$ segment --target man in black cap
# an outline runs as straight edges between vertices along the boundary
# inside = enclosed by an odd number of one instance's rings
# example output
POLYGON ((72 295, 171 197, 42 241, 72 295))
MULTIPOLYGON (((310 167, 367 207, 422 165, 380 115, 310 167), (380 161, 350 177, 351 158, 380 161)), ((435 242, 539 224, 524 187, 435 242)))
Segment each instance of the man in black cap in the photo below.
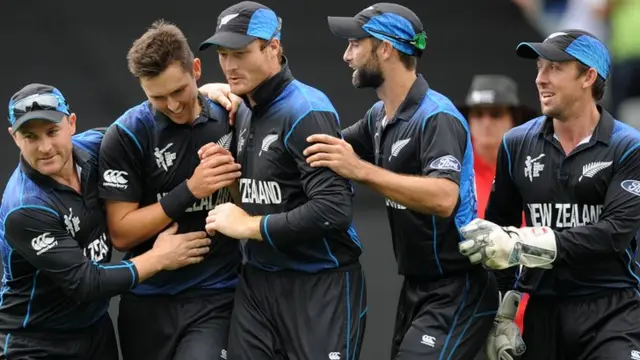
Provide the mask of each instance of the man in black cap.
MULTIPOLYGON (((307 137, 317 133, 340 137, 338 114, 324 93, 295 79, 282 52, 280 40, 282 22, 270 8, 254 2, 241 2, 220 13, 215 34, 201 45, 201 49, 216 45, 222 69, 233 93, 244 98, 243 107, 250 108, 251 112, 236 118, 237 161, 242 165, 242 176, 239 182, 239 205, 225 204, 216 207, 207 219, 207 229, 238 239, 248 239, 244 248, 247 259, 236 294, 229 338, 229 359, 358 359, 364 332, 367 305, 364 276, 358 259, 363 249, 352 225, 352 187, 348 180, 325 168, 315 168, 308 165, 302 152, 307 146, 307 137)), ((201 159, 207 159, 209 150, 202 150, 201 159)))
POLYGON ((581 30, 568 30, 552 34, 540 43, 521 43, 516 50, 520 57, 536 60, 538 71, 536 80, 543 116, 512 129, 505 136, 499 153, 494 188, 489 200, 485 220, 478 219, 461 229, 465 239, 459 250, 473 263, 481 263, 488 268, 503 269, 523 266, 515 289, 531 294, 524 317, 524 341, 528 348, 521 359, 640 359, 640 302, 638 268, 635 260, 640 222, 640 132, 616 120, 596 102, 601 98, 609 74, 610 58, 605 45, 592 35, 581 30), (527 227, 519 228, 523 209, 526 215, 527 227))
MULTIPOLYGON (((155 246, 146 254, 116 263, 110 263, 112 249, 103 209, 97 192, 99 148, 105 129, 94 129, 75 135, 76 117, 60 91, 50 85, 30 84, 16 93, 9 102, 9 132, 20 149, 20 163, 6 185, 0 210, 0 246, 4 268, 3 284, 0 296, 0 351, 5 359, 57 359, 118 360, 118 350, 112 323, 107 311, 111 297, 134 287, 161 270, 169 270, 200 262, 210 241, 204 232, 174 235, 178 227, 173 226, 162 234, 155 246)), ((114 175, 113 179, 122 184, 123 177, 114 175)))
POLYGON ((421 21, 411 10, 398 4, 381 3, 370 6, 353 17, 328 17, 330 29, 337 36, 350 41, 343 58, 354 69, 352 83, 357 88, 374 87, 380 99, 365 115, 363 119, 343 131, 344 140, 317 134, 308 139, 310 145, 304 152, 311 167, 327 167, 348 178, 365 184, 385 196, 392 237, 400 274, 405 277, 398 304, 391 359, 473 359, 480 355, 498 305, 496 278, 480 266, 470 264, 458 251, 459 234, 458 227, 466 224, 476 217, 476 205, 471 138, 466 121, 449 99, 429 87, 422 75, 416 73, 417 62, 426 46, 426 38, 421 21))

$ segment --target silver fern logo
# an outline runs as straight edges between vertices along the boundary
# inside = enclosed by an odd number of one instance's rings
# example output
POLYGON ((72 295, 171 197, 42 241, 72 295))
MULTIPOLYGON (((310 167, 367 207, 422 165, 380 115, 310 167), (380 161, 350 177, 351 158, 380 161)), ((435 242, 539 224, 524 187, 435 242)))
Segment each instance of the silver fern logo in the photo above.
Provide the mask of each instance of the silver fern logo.
POLYGON ((393 144, 391 148, 391 154, 389 157, 389 161, 390 161, 392 157, 397 156, 402 149, 409 143, 411 139, 410 138, 406 139, 399 140, 394 143, 393 144))
POLYGON ((216 144, 222 147, 227 150, 229 150, 230 149, 233 133, 231 132, 223 136, 218 140, 216 144))
POLYGON ((259 155, 260 157, 263 151, 265 152, 269 150, 270 145, 278 139, 278 134, 272 134, 265 136, 265 137, 262 142, 261 151, 260 150, 259 155))
POLYGON ((611 166, 612 162, 613 161, 608 161, 610 162, 593 162, 583 165, 583 172, 581 176, 579 178, 579 182, 581 181, 583 177, 587 177, 591 178, 599 172, 605 169, 610 166, 611 166))

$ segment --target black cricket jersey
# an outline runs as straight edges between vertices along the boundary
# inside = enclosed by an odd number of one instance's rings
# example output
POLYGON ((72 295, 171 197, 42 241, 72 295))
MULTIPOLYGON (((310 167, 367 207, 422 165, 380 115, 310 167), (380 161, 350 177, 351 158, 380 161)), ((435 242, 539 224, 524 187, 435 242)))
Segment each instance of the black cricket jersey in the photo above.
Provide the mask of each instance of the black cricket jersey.
POLYGON ((350 143, 361 158, 394 173, 449 179, 459 185, 459 198, 452 216, 444 218, 434 215, 419 213, 386 198, 386 207, 400 275, 434 279, 461 273, 473 267, 459 252, 458 245, 462 238, 458 228, 476 218, 477 208, 472 149, 468 126, 464 118, 447 97, 430 88, 422 75, 418 75, 407 96, 392 119, 385 124, 385 112, 382 100, 378 102, 366 113, 364 118, 343 131, 344 139, 350 143))
POLYGON ((543 116, 512 129, 505 136, 499 154, 494 185, 487 208, 486 219, 504 226, 519 226, 521 210, 525 211, 527 226, 549 226, 556 232, 557 256, 552 269, 523 269, 516 286, 519 290, 539 295, 571 296, 595 293, 605 289, 638 287, 637 267, 635 262, 638 230, 640 226, 640 132, 616 120, 599 106, 601 117, 592 135, 580 143, 570 154, 566 155, 554 133, 552 120, 543 116))
POLYGON ((294 79, 285 60, 281 71, 261 84, 252 95, 256 105, 244 116, 237 116, 236 126, 237 146, 237 158, 242 166, 242 177, 239 181, 242 207, 252 216, 263 215, 260 226, 263 241, 249 240, 244 247, 248 263, 266 271, 293 270, 313 273, 326 269, 333 269, 356 263, 363 249, 352 225, 352 210, 353 193, 351 183, 328 168, 312 168, 307 163, 303 151, 309 144, 306 139, 313 134, 327 134, 340 137, 338 113, 324 93, 294 79))
MULTIPOLYGON (((234 131, 229 124, 227 111, 218 105, 200 96, 199 100, 203 106, 201 114, 192 124, 177 124, 160 112, 155 110, 147 100, 128 110, 108 128, 100 150, 100 164, 101 180, 99 185, 101 199, 138 203, 141 208, 155 203, 168 193, 178 187, 186 187, 186 183, 200 162, 197 152, 205 144, 213 142, 230 149, 234 131)), ((132 290, 136 295, 167 294, 176 294, 188 289, 218 289, 235 288, 242 259, 241 243, 218 232, 213 238, 209 253, 203 262, 171 271, 162 271, 132 290)), ((178 233, 205 231, 207 213, 220 203, 232 202, 230 191, 226 188, 192 203, 176 221, 179 227, 178 233)), ((151 249, 157 235, 128 251, 124 258, 134 257, 151 249)))
POLYGON ((81 182, 81 193, 37 172, 22 157, 19 165, 12 175, 5 189, 0 210, 0 247, 2 254, 4 275, 0 292, 0 331, 11 331, 23 329, 36 331, 80 329, 89 326, 107 313, 110 298, 135 286, 138 281, 138 274, 133 264, 125 260, 118 263, 110 263, 112 248, 107 229, 104 210, 98 196, 98 153, 104 130, 90 130, 74 136, 72 154, 81 182))

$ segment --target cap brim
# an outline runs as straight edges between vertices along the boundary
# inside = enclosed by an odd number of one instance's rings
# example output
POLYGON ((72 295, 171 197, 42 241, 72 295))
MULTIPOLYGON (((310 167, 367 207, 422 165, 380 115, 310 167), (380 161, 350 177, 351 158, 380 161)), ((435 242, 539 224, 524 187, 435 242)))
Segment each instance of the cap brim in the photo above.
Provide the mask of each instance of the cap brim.
POLYGON ((27 122, 33 120, 43 120, 48 121, 54 123, 59 123, 66 115, 63 113, 57 111, 47 110, 40 110, 36 111, 32 111, 25 114, 16 120, 16 122, 11 126, 14 133, 22 126, 27 122))
POLYGON ((365 38, 371 35, 364 30, 363 31, 362 25, 355 18, 351 17, 328 17, 328 24, 331 31, 334 35, 340 38, 349 39, 356 39, 365 38))
POLYGON ((202 51, 213 45, 233 50, 237 50, 242 49, 249 45, 253 41, 257 39, 257 37, 237 33, 229 32, 218 32, 208 39, 201 43, 198 51, 202 51))
POLYGON ((540 57, 550 61, 557 62, 576 60, 575 58, 556 46, 550 44, 540 43, 521 43, 516 47, 516 52, 519 57, 530 59, 536 59, 540 57))

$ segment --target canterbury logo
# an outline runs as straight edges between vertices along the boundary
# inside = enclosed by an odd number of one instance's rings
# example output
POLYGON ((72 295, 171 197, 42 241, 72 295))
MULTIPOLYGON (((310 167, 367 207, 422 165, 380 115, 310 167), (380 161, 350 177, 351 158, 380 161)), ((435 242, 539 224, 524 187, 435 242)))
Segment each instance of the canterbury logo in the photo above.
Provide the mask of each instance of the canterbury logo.
POLYGON ((233 134, 232 133, 228 133, 220 138, 217 142, 217 144, 227 150, 231 149, 230 148, 233 134))
POLYGON ((392 146, 391 150, 391 154, 389 157, 389 162, 393 156, 397 156, 400 151, 410 142, 410 139, 404 139, 402 140, 396 141, 392 146))
POLYGON ((599 172, 605 169, 611 165, 613 161, 608 161, 610 162, 594 162, 583 165, 583 173, 579 178, 579 182, 581 181, 583 177, 587 177, 591 178, 599 172))
POLYGON ((278 139, 278 134, 270 134, 272 135, 268 135, 263 139, 262 144, 261 150, 259 154, 260 157, 263 151, 265 152, 269 150, 270 145, 278 139))

